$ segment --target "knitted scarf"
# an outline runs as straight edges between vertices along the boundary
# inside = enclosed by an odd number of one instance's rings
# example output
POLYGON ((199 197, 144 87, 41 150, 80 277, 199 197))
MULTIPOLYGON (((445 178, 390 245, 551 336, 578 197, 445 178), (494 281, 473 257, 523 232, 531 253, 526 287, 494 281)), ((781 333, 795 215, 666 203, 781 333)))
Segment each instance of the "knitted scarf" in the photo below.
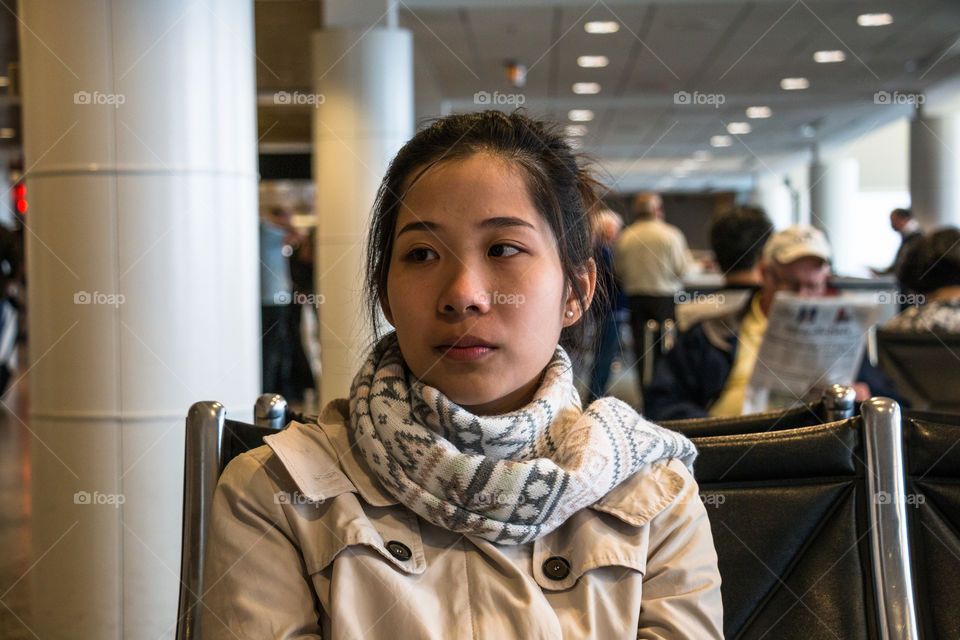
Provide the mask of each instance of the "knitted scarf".
POLYGON ((443 393, 415 378, 405 364, 394 332, 379 340, 352 383, 350 398, 351 436, 371 470, 390 494, 429 522, 451 531, 478 536, 502 544, 523 544, 549 533, 577 511, 596 502, 639 469, 661 460, 677 457, 690 467, 696 454, 693 444, 684 436, 650 423, 624 402, 610 397, 597 400, 583 411, 573 381, 571 362, 559 345, 543 374, 542 381, 530 404, 503 415, 476 416, 448 399, 443 393))

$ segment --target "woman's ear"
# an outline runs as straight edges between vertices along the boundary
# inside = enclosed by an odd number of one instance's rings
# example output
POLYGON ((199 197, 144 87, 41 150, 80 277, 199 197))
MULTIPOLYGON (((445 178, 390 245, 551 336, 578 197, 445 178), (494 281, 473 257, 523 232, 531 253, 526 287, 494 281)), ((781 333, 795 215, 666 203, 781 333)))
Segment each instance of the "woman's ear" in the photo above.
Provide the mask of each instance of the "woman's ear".
POLYGON ((572 286, 568 287, 568 297, 564 306, 565 312, 563 323, 564 327, 570 326, 578 321, 586 310, 590 307, 595 291, 597 274, 597 269, 596 264, 593 258, 589 258, 583 267, 580 273, 575 276, 580 289, 583 293, 583 298, 586 308, 581 309, 579 301, 572 286), (572 317, 568 312, 572 311, 572 317))

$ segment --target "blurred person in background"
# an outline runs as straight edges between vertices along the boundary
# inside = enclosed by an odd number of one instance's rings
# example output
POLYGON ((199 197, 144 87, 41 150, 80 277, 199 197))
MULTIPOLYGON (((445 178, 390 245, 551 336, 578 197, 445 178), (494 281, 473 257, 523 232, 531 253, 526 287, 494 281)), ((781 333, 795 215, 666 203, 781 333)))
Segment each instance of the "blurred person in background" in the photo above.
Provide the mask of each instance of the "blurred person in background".
MULTIPOLYGON (((656 420, 741 415, 746 391, 767 324, 767 318, 777 292, 788 292, 807 297, 817 297, 826 295, 830 272, 831 250, 824 234, 813 227, 796 225, 769 237, 764 247, 761 263, 762 285, 741 308, 703 321, 678 336, 677 343, 658 364, 644 398, 645 415, 656 420)), ((857 402, 876 394, 886 395, 900 401, 890 381, 864 358, 854 386, 857 402)))
POLYGON ((292 381, 292 360, 289 356, 291 340, 296 340, 299 345, 299 333, 291 336, 291 322, 293 291, 289 260, 292 250, 289 240, 292 212, 287 207, 272 207, 260 221, 260 284, 261 304, 262 388, 264 393, 279 393, 289 399, 294 395, 292 381))
POLYGON ((665 222, 662 200, 658 194, 644 191, 634 198, 633 207, 637 219, 620 234, 615 246, 615 272, 626 294, 637 360, 642 362, 647 356, 656 360, 664 322, 675 317, 676 294, 683 289, 682 278, 695 264, 683 234, 678 228, 665 222), (659 325, 652 344, 646 344, 644 329, 648 320, 654 320, 659 325))
POLYGON ((611 364, 620 351, 620 328, 618 314, 625 306, 624 296, 614 273, 614 247, 623 225, 622 219, 616 212, 606 209, 601 211, 592 218, 592 230, 599 257, 597 285, 606 292, 606 296, 599 296, 591 308, 591 312, 595 314, 595 325, 597 329, 596 350, 589 377, 589 403, 604 395, 609 378, 611 364))
POLYGON ((900 282, 901 278, 901 269, 911 245, 920 239, 923 235, 918 222, 913 217, 911 209, 897 208, 890 213, 890 227, 901 236, 901 243, 893 262, 889 267, 881 270, 870 269, 876 275, 894 275, 900 282))
POLYGON ((903 310, 911 306, 903 296, 905 290, 902 271, 906 257, 912 245, 921 239, 923 235, 918 222, 913 217, 911 209, 897 208, 890 213, 890 227, 901 236, 901 242, 893 262, 889 267, 879 270, 871 268, 871 272, 876 276, 893 275, 896 279, 901 300, 899 309, 903 310))
POLYGON ((677 328, 682 331, 709 317, 726 313, 733 309, 740 309, 762 284, 762 272, 760 266, 761 255, 766 240, 773 231, 773 226, 763 209, 749 206, 739 206, 715 216, 709 230, 709 238, 715 261, 723 277, 724 287, 717 292, 677 306, 677 328))
POLYGON ((919 306, 910 306, 888 322, 884 328, 915 332, 927 332, 960 333, 960 230, 954 227, 948 227, 922 237, 912 244, 903 261, 901 271, 904 290, 920 302, 919 306))
POLYGON ((773 231, 773 225, 762 208, 748 206, 740 206, 719 215, 712 222, 709 232, 711 247, 724 279, 724 288, 759 288, 763 279, 760 261, 765 242, 773 231))

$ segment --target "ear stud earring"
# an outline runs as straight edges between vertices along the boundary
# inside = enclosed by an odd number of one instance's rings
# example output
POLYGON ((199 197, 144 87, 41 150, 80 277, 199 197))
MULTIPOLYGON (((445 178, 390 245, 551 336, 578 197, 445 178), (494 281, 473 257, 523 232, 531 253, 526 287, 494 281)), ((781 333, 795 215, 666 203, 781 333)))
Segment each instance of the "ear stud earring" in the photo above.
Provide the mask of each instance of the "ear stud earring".
POLYGON ((571 310, 567 310, 566 313, 566 317, 571 318, 575 317, 574 316, 574 312, 571 310))

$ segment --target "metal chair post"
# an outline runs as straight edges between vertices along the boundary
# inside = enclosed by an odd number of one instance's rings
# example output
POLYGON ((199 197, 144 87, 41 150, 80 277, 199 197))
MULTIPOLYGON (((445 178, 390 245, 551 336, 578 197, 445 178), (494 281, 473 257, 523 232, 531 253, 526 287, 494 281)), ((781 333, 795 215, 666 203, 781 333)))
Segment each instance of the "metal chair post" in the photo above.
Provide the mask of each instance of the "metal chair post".
POLYGON ((917 640, 919 636, 913 594, 906 514, 906 502, 903 467, 900 405, 888 398, 874 397, 863 403, 861 411, 864 420, 865 444, 867 455, 870 520, 873 524, 871 531, 871 541, 877 597, 878 617, 881 639, 917 640))
POLYGON ((176 638, 180 640, 192 640, 200 637, 200 607, 203 590, 203 565, 207 535, 210 520, 211 502, 209 498, 213 493, 220 474, 219 439, 223 429, 226 411, 220 402, 205 401, 192 404, 186 420, 183 515, 179 605, 176 638))
POLYGON ((824 413, 823 418, 825 422, 831 422, 849 418, 854 415, 855 405, 855 390, 851 387, 838 384, 834 384, 824 391, 821 399, 824 413))

